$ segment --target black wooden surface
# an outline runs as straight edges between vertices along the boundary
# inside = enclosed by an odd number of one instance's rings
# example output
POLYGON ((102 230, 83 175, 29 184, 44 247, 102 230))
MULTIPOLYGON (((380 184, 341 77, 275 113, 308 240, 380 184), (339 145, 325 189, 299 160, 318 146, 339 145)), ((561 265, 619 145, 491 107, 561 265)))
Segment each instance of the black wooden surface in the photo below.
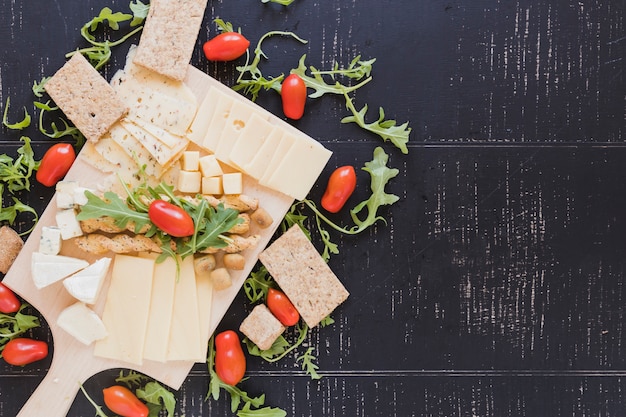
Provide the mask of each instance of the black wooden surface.
MULTIPOLYGON (((304 52, 310 64, 327 69, 336 61, 345 66, 357 54, 374 59, 373 81, 355 94, 357 106, 384 107, 387 117, 410 122, 412 131, 408 156, 352 125, 338 122, 347 113, 342 100, 328 96, 308 104, 306 118, 294 124, 336 152, 311 196, 318 200, 330 169, 342 164, 364 165, 379 144, 390 154, 389 165, 401 171, 388 187, 402 199, 383 214, 389 220, 356 237, 333 235, 341 250, 329 262, 352 295, 334 314, 335 325, 313 331, 306 343, 315 347, 322 379, 315 382, 302 372, 292 356, 272 365, 250 358, 243 388, 252 394, 266 393, 266 404, 283 408, 292 416, 623 416, 626 412, 626 334, 624 327, 626 292, 626 178, 625 113, 626 3, 622 0, 595 1, 397 0, 297 0, 288 8, 258 0, 210 1, 192 63, 228 85, 234 82, 233 64, 208 64, 199 53, 200 44, 216 33, 212 18, 229 20, 254 42, 269 30, 290 30, 310 41, 306 46, 282 37, 267 42, 262 70, 270 76, 289 71, 304 52)), ((11 97, 11 118, 20 119, 22 105, 34 114, 30 85, 63 65, 65 52, 84 46, 78 29, 104 6, 127 12, 125 0, 46 1, 3 0, 0 10, 0 103, 11 97)), ((15 415, 46 372, 49 360, 20 369, 0 364, 0 416, 15 415)), ((206 401, 208 378, 205 365, 197 364, 178 393, 179 416, 230 416, 228 396, 206 401)), ((239 295, 219 328, 236 328, 251 306, 239 295)), ((100 388, 112 382, 117 370, 92 377, 85 385, 98 401, 100 388)), ((25 198, 42 211, 52 192, 37 185, 25 198)), ((2 128, 1 150, 14 156, 20 134, 2 128)), ((92 406, 79 393, 68 416, 93 416, 92 406)), ((257 102, 281 115, 278 95, 266 93, 257 102)), ((108 77, 121 65, 127 47, 122 45, 103 74, 108 77)), ((38 157, 51 142, 30 128, 38 157)), ((360 171, 356 202, 367 195, 367 174, 360 171)), ((48 338, 45 326, 35 333, 48 338)))

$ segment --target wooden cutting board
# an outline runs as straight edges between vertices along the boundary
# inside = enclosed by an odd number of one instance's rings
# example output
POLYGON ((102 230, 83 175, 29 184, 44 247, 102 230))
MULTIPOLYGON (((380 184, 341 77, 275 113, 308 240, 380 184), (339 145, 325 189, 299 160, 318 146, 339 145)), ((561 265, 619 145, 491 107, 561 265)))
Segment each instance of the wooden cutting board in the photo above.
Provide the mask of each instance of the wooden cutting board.
MULTIPOLYGON (((114 368, 125 368, 144 373, 176 390, 180 387, 193 366, 193 361, 180 361, 163 363, 146 361, 140 366, 134 366, 124 362, 95 357, 93 353, 94 345, 86 346, 79 342, 56 325, 56 320, 60 312, 75 301, 66 291, 63 284, 59 282, 40 290, 35 287, 31 275, 31 254, 38 250, 42 226, 55 224, 56 203, 54 197, 42 215, 39 221, 3 282, 38 310, 48 323, 53 337, 54 350, 50 370, 22 409, 17 417, 30 417, 34 416, 61 417, 66 415, 79 389, 79 385, 98 372, 114 368)), ((247 262, 243 271, 232 271, 233 285, 227 289, 214 292, 209 332, 212 334, 231 304, 258 259, 258 255, 266 246, 293 202, 293 198, 261 186, 253 179, 247 176, 244 180, 244 193, 258 198, 261 206, 270 213, 274 221, 271 227, 255 231, 262 236, 258 246, 245 252, 247 262)), ((206 74, 190 66, 185 82, 197 96, 199 104, 210 87, 218 88, 238 100, 248 100, 206 74)), ((80 185, 96 188, 107 174, 93 168, 79 155, 65 179, 80 181, 80 185)), ((80 257, 92 262, 98 257, 87 255, 66 241, 60 254, 80 257)), ((253 103, 252 104, 258 111, 268 116, 271 122, 302 134, 286 122, 253 103)), ((94 309, 98 314, 102 313, 105 297, 101 295, 94 309)), ((107 294, 108 280, 103 287, 102 295, 107 294)))

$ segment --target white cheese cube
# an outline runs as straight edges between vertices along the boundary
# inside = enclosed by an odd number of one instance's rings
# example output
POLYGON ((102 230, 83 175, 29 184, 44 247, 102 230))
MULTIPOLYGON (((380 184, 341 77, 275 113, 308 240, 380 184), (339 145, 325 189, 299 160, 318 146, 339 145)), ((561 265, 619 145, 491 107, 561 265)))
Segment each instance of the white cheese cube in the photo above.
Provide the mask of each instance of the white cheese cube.
POLYGON ((64 280, 63 283, 68 293, 78 300, 87 304, 95 304, 100 293, 104 281, 109 269, 111 262, 111 258, 105 257, 96 261, 86 268, 72 275, 64 280))
POLYGON ((94 190, 85 187, 79 186, 74 190, 73 200, 74 198, 74 204, 80 206, 87 204, 88 200, 85 194, 86 191, 90 191, 90 192, 94 193, 94 190))
POLYGON ((220 195, 223 193, 222 182, 222 176, 217 176, 213 177, 202 177, 202 194, 207 195, 220 195))
POLYGON ((53 255, 58 255, 61 249, 62 243, 61 231, 58 227, 48 226, 43 226, 40 238, 39 248, 39 252, 44 254, 53 255))
POLYGON ((62 239, 67 240, 79 236, 83 234, 79 221, 76 219, 76 215, 73 209, 64 209, 57 211, 55 216, 57 225, 61 232, 62 239))
POLYGON ((199 193, 201 189, 201 181, 202 175, 200 171, 190 171, 180 170, 178 178, 178 184, 177 188, 180 192, 187 193, 199 193))
POLYGON ((55 187, 56 192, 56 196, 57 208, 64 209, 73 208, 74 204, 74 192, 78 185, 77 181, 68 181, 62 180, 57 183, 55 187))
POLYGON ((241 194, 243 191, 243 184, 242 175, 239 171, 235 173, 227 173, 222 176, 222 181, 223 193, 227 195, 237 194, 241 194))
POLYGON ((220 176, 224 173, 218 161, 214 155, 206 155, 199 159, 199 164, 201 173, 205 177, 209 177, 220 176))
POLYGON ((105 338, 108 334, 102 321, 94 311, 81 302, 77 302, 61 311, 57 319, 57 325, 85 345, 89 345, 95 341, 105 338))
POLYGON ((182 169, 186 171, 199 171, 199 160, 200 156, 198 151, 185 151, 182 156, 182 169))

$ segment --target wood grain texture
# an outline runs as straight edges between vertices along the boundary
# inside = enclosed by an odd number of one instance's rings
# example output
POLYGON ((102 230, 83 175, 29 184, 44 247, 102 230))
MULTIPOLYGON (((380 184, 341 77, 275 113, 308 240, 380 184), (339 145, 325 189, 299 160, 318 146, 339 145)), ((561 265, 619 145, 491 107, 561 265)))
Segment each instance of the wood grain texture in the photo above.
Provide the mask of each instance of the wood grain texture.
MULTIPOLYGON (((289 8, 249 0, 243 2, 210 1, 191 63, 230 86, 236 77, 232 65, 207 63, 198 47, 217 32, 210 19, 220 17, 240 28, 254 42, 268 30, 292 30, 310 42, 306 46, 285 38, 272 38, 263 47, 269 59, 261 64, 265 75, 287 73, 304 52, 310 64, 327 69, 337 60, 344 65, 356 55, 377 58, 371 82, 354 95, 356 105, 382 106, 388 116, 413 127, 408 156, 383 143, 400 175, 388 187, 402 200, 383 212, 389 221, 353 238, 332 234, 342 250, 330 263, 352 296, 334 314, 336 325, 312 332, 307 344, 315 347, 322 380, 311 381, 291 357, 273 365, 250 359, 244 389, 253 394, 265 393, 268 405, 283 407, 292 416, 621 416, 626 405, 626 335, 624 331, 626 203, 625 88, 626 12, 623 0, 570 2, 473 0, 467 1, 361 0, 295 1, 289 8)), ((83 45, 77 30, 104 6, 126 11, 124 1, 38 2, 11 0, 0 11, 0 103, 11 97, 10 118, 20 118, 22 105, 34 113, 29 90, 33 80, 49 75, 64 62, 63 53, 83 45)), ((338 121, 347 114, 343 101, 332 96, 309 102, 305 119, 292 123, 336 152, 311 196, 318 200, 331 167, 346 164, 361 166, 370 159, 379 139, 338 121)), ((0 365, 0 415, 15 415, 50 366, 46 361, 19 369, 0 365)), ((205 401, 208 379, 205 365, 196 365, 178 393, 180 416, 232 416, 226 394, 218 401, 205 401)), ((251 307, 240 293, 219 328, 236 328, 251 307)), ((85 386, 101 404, 100 387, 112 383, 116 370, 92 377, 85 386)), ((20 134, 2 128, 1 151, 14 155, 20 134)), ((42 209, 52 193, 36 185, 26 199, 42 209)), ((280 99, 270 92, 259 97, 259 104, 280 116, 280 99)), ((68 416, 92 415, 91 405, 79 394, 68 416)), ((367 173, 359 172, 360 182, 353 203, 367 195, 367 173)), ((38 157, 49 144, 31 127, 38 157)), ((121 65, 125 51, 116 51, 106 76, 121 65)), ((48 337, 45 327, 36 331, 42 337, 48 337)))

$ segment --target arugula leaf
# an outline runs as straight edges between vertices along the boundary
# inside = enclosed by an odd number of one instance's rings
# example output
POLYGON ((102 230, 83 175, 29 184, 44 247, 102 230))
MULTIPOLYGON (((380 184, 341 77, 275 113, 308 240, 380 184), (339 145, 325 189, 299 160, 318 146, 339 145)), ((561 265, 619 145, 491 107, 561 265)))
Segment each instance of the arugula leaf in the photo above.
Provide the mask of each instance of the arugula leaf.
POLYGON ((251 355, 260 357, 270 363, 278 361, 294 350, 305 341, 309 328, 307 324, 303 322, 298 322, 294 328, 298 335, 296 340, 293 344, 289 343, 281 334, 268 350, 262 350, 246 337, 244 339, 248 352, 251 355))
POLYGON ((274 281, 265 267, 262 264, 257 271, 252 271, 249 276, 244 282, 243 287, 244 291, 250 302, 254 303, 263 300, 266 296, 269 289, 274 281))
POLYGON ((141 389, 137 389, 135 393, 139 399, 142 399, 149 403, 157 406, 158 410, 167 410, 167 417, 173 417, 176 404, 176 400, 173 394, 157 382, 155 381, 150 381, 141 389))
POLYGON ((89 191, 86 191, 85 194, 87 198, 87 204, 83 205, 77 216, 77 220, 84 220, 109 216, 115 220, 116 227, 125 228, 130 221, 134 222, 136 231, 151 223, 148 214, 144 212, 139 212, 129 207, 127 203, 119 197, 116 193, 109 191, 104 193, 104 200, 89 191))
POLYGON ((14 123, 8 123, 8 112, 10 104, 10 97, 7 97, 5 108, 3 115, 2 124, 9 129, 16 130, 21 130, 30 126, 31 121, 31 117, 24 106, 24 117, 21 121, 14 123))
POLYGON ((286 411, 279 408, 266 407, 255 409, 251 409, 251 403, 246 403, 242 409, 237 412, 237 417, 284 417, 287 415, 286 411))
POLYGON ((59 130, 54 122, 51 123, 51 127, 52 131, 50 132, 45 128, 43 119, 45 114, 46 113, 60 110, 57 106, 50 106, 50 99, 45 103, 34 101, 34 106, 40 110, 39 119, 39 131, 43 134, 53 139, 58 139, 67 136, 71 136, 75 141, 75 146, 78 148, 82 147, 85 141, 84 135, 75 127, 70 125, 64 118, 60 118, 60 120, 64 126, 63 130, 59 130))
POLYGON ((141 386, 145 381, 149 379, 147 376, 133 370, 129 370, 127 374, 124 374, 124 370, 120 370, 119 376, 114 380, 118 383, 122 383, 126 385, 130 389, 141 386))
POLYGON ((390 140, 395 146, 401 150, 403 154, 408 154, 408 150, 407 145, 411 129, 406 122, 401 125, 397 126, 395 120, 385 120, 385 114, 382 107, 379 108, 379 119, 370 123, 365 122, 366 115, 369 107, 365 104, 360 111, 355 108, 351 98, 345 94, 347 108, 352 112, 352 116, 344 117, 340 123, 348 123, 353 122, 362 128, 378 135, 385 141, 390 140))
POLYGON ((285 6, 287 6, 293 3, 296 0, 261 0, 263 4, 264 3, 274 3, 279 4, 285 6))
POLYGON ((378 215, 378 211, 382 206, 391 205, 398 201, 399 197, 393 194, 389 194, 385 192, 385 187, 390 180, 399 174, 399 169, 387 168, 388 156, 381 147, 377 147, 374 151, 374 156, 372 161, 366 163, 362 169, 370 174, 371 179, 370 186, 372 193, 368 199, 360 203, 349 211, 355 225, 349 228, 340 226, 329 219, 319 210, 313 201, 306 199, 301 201, 313 211, 317 218, 323 221, 329 226, 341 233, 352 235, 357 234, 362 232, 374 224, 379 220, 386 221, 382 216, 378 215), (362 221, 359 217, 359 214, 366 209, 368 214, 362 221))
POLYGON ((34 228, 38 220, 38 214, 34 208, 28 205, 23 203, 18 199, 16 197, 12 197, 14 204, 7 206, 3 206, 0 210, 0 221, 6 221, 10 224, 14 224, 15 221, 18 215, 22 213, 29 213, 33 215, 33 224, 30 229, 26 230, 25 232, 19 233, 20 236, 24 236, 31 232, 34 228))
POLYGON ((40 162, 34 159, 34 154, 29 137, 23 136, 19 139, 25 143, 17 151, 18 155, 15 160, 11 157, 5 154, 0 155, 0 182, 6 184, 8 191, 12 194, 18 191, 25 190, 30 190, 30 180, 32 173, 38 169, 40 162))
MULTIPOLYGON (((213 20, 216 25, 218 29, 221 33, 226 32, 234 32, 234 28, 231 22, 227 22, 222 19, 218 18, 216 18, 213 20)), ((239 32, 241 32, 241 29, 239 29, 239 32)))
POLYGON ((40 98, 44 96, 45 90, 45 85, 47 82, 51 77, 43 77, 40 82, 35 81, 33 82, 32 91, 35 96, 40 98))
POLYGON ((314 363, 316 356, 312 355, 313 347, 309 347, 305 353, 301 355, 296 358, 296 362, 302 362, 301 365, 302 369, 315 380, 321 379, 321 375, 317 374, 317 369, 319 369, 318 365, 314 363))
POLYGON ((88 394, 84 388, 82 384, 79 384, 80 389, 86 398, 91 404, 94 408, 96 413, 96 417, 109 417, 104 412, 102 409, 102 406, 98 405, 88 394))
POLYGON ((40 326, 40 320, 35 316, 24 313, 24 311, 31 306, 27 303, 23 303, 18 311, 13 315, 0 313, 0 351, 3 350, 7 342, 23 334, 29 330, 40 326))
POLYGON ((357 55, 350 63, 347 68, 339 68, 339 63, 335 62, 332 70, 321 71, 315 70, 311 72, 314 74, 325 75, 329 75, 333 77, 336 75, 344 76, 358 80, 371 75, 372 67, 376 60, 375 58, 363 62, 360 55, 357 55))
POLYGON ((139 0, 135 0, 130 2, 129 7, 133 13, 133 18, 129 26, 134 27, 142 23, 147 17, 150 7, 150 3, 144 4, 139 0))

